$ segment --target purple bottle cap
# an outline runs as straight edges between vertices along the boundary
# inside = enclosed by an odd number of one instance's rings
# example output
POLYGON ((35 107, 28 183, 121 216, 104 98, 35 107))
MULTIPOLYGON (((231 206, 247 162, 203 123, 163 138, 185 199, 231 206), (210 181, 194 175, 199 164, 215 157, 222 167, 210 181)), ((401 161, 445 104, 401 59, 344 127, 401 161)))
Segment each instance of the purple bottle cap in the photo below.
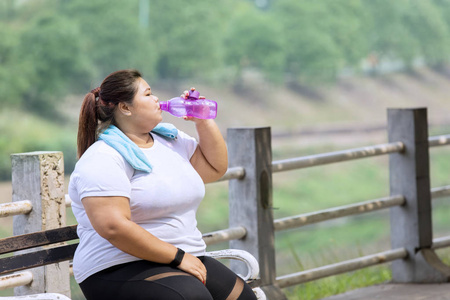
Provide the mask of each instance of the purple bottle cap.
POLYGON ((189 100, 198 100, 198 99, 200 95, 200 93, 198 91, 194 90, 195 91, 190 90, 189 93, 188 101, 189 100))

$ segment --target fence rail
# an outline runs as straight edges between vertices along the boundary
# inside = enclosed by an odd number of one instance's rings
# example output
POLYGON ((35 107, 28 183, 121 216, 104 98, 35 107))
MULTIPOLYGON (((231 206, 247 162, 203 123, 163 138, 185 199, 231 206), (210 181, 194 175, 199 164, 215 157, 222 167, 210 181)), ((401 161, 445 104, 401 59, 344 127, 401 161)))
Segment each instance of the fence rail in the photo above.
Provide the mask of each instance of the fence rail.
POLYGON ((429 143, 429 147, 433 147, 440 146, 450 145, 450 134, 448 135, 442 135, 431 137, 430 136, 429 143))
POLYGON ((431 191, 431 195, 432 199, 435 199, 450 196, 450 185, 448 185, 446 186, 433 188, 431 191))
POLYGON ((25 271, 23 272, 17 273, 10 275, 0 276, 0 290, 27 285, 31 284, 33 280, 33 273, 29 271, 25 271))
POLYGON ((0 204, 0 217, 5 217, 30 213, 32 209, 32 205, 31 201, 27 200, 21 200, 23 201, 12 202, 8 203, 0 204))
POLYGON ((445 236, 447 237, 442 237, 434 239, 433 238, 433 243, 431 247, 433 249, 438 249, 443 248, 450 247, 450 236, 445 236))
POLYGON ((305 271, 279 277, 275 280, 279 286, 283 288, 318 279, 343 273, 357 270, 378 264, 385 263, 400 259, 406 258, 408 254, 407 250, 403 248, 399 249, 390 250, 371 255, 366 256, 329 265, 305 271))
POLYGON ((223 242, 234 240, 236 240, 244 238, 247 234, 247 230, 244 226, 240 226, 238 227, 226 229, 204 234, 203 239, 208 246, 223 242))
POLYGON ((274 225, 276 231, 294 228, 339 218, 353 215, 357 215, 395 206, 403 205, 405 203, 405 199, 402 195, 381 198, 364 202, 348 205, 323 210, 280 219, 275 220, 274 225))
POLYGON ((224 176, 217 181, 225 181, 233 179, 241 179, 245 177, 245 169, 242 167, 231 167, 233 168, 229 168, 224 176))
MULTIPOLYGON (((434 255, 433 250, 450 246, 450 236, 432 239, 431 224, 431 200, 450 196, 450 185, 432 188, 429 187, 428 162, 428 152, 430 147, 450 145, 450 135, 427 137, 426 109, 388 110, 388 127, 390 143, 282 160, 272 161, 270 138, 270 128, 258 128, 230 129, 228 136, 230 167, 225 175, 218 181, 229 181, 230 228, 204 234, 203 238, 208 246, 229 240, 232 248, 237 248, 249 251, 259 260, 261 272, 260 283, 269 299, 286 299, 280 288, 392 261, 393 280, 401 282, 423 282, 424 278, 414 277, 419 273, 424 273, 435 282, 442 282, 444 277, 450 278, 450 269, 430 263, 426 272, 417 272, 413 270, 418 266, 423 266, 423 262, 416 264, 417 255, 434 255), (272 209, 272 174, 286 171, 389 154, 390 159, 391 185, 391 195, 386 197, 289 217, 273 220, 272 209), (390 208, 391 218, 395 224, 391 226, 392 250, 382 252, 284 276, 276 277, 275 272, 274 232, 294 228, 338 218, 371 212, 390 208), (407 268, 398 268, 397 264, 409 264, 407 268), (398 270, 411 270, 412 275, 398 270), (400 223, 406 220, 412 223, 400 223)), ((35 199, 37 193, 41 199, 47 196, 40 190, 32 190, 32 193, 19 193, 13 197, 13 203, 0 205, 0 217, 14 215, 15 228, 22 230, 31 230, 19 227, 36 220, 35 212, 46 206, 35 199)), ((0 290, 6 286, 15 286, 33 282, 33 276, 41 276, 28 271, 0 278, 0 290)), ((51 159, 40 159, 41 168, 56 170, 61 161, 53 152, 51 159), (42 166, 50 162, 53 166, 42 166)), ((21 191, 20 181, 24 176, 24 169, 14 171, 15 164, 13 159, 13 180, 15 172, 19 183, 13 181, 13 191, 21 191)), ((71 206, 71 200, 67 195, 59 194, 60 203, 63 208, 71 206)), ((64 173, 47 171, 52 180, 58 180, 64 173)), ((239 267, 231 264, 232 269, 240 273, 239 267)), ((38 221, 48 223, 39 214, 38 221)), ((65 221, 59 220, 57 226, 63 226, 65 221)), ((433 262, 440 261, 434 257, 433 262)))
POLYGON ((369 147, 365 147, 322 154, 290 159, 274 161, 272 165, 272 173, 291 170, 311 167, 315 166, 341 162, 363 158, 365 158, 403 151, 404 147, 403 142, 396 142, 394 143, 382 144, 369 147))

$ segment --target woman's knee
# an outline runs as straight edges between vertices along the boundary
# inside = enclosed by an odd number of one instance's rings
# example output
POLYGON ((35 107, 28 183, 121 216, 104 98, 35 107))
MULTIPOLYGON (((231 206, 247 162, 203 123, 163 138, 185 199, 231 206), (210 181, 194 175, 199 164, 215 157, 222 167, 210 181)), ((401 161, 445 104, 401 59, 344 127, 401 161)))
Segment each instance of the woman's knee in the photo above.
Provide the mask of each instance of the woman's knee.
POLYGON ((241 293, 237 299, 238 300, 257 300, 257 298, 255 294, 251 288, 249 287, 251 286, 246 285, 241 293))

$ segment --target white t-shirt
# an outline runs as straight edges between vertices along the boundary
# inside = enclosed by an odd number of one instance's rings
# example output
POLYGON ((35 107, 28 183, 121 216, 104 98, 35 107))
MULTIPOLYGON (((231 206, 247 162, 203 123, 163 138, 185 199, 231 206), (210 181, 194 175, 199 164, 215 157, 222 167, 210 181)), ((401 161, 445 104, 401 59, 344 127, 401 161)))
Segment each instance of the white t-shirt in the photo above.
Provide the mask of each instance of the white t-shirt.
POLYGON ((151 173, 135 171, 117 151, 102 141, 97 141, 85 152, 77 163, 74 171, 71 175, 69 186, 69 195, 72 200, 72 209, 78 223, 77 231, 80 241, 74 257, 73 268, 76 281, 80 283, 88 277, 102 270, 118 264, 134 261, 139 259, 120 250, 98 234, 93 228, 87 216, 82 203, 82 198, 96 196, 121 196, 130 198, 131 220, 139 225, 158 238, 197 256, 204 255, 206 246, 197 227, 196 214, 197 209, 205 193, 205 188, 202 180, 189 161, 197 146, 197 140, 180 131, 176 140, 169 140, 152 133, 154 144, 151 148, 141 149, 147 157, 153 169, 151 173))

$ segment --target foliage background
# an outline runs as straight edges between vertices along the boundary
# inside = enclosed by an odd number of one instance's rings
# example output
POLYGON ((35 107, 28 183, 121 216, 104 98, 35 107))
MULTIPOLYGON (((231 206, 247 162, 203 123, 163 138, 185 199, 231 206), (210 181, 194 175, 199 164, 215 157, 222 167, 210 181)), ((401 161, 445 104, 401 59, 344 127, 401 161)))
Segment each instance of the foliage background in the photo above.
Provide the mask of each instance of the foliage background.
MULTIPOLYGON (((9 180, 11 169, 9 154, 41 150, 60 150, 64 152, 66 173, 70 173, 76 161, 76 131, 78 110, 84 94, 98 85, 107 74, 118 69, 137 67, 156 90, 161 99, 172 97, 193 84, 206 95, 220 99, 218 123, 224 133, 227 127, 247 125, 253 126, 268 125, 274 129, 274 160, 362 146, 363 142, 384 142, 385 136, 364 133, 333 136, 322 133, 350 123, 354 128, 363 123, 386 124, 383 118, 386 106, 429 106, 431 115, 430 122, 448 119, 450 39, 450 0, 255 0, 174 0, 166 1, 144 0, 1 0, 0 8, 0 180, 9 180), (294 134, 290 139, 275 138, 286 131, 294 134)), ((274 180, 275 218, 386 196, 389 190, 386 159, 371 161, 278 174, 274 180)), ((389 245, 387 214, 378 214, 365 219, 351 218, 335 223, 277 235, 277 270, 280 275, 386 249, 389 245)), ((363 277, 362 285, 389 280, 390 272, 386 269, 350 274, 341 281, 333 279, 299 287, 289 292, 292 299, 315 299, 361 285, 353 279, 363 277)), ((207 187, 207 197, 199 212, 199 226, 204 233, 227 227, 227 186, 220 183, 207 187)), ((448 148, 432 153, 432 186, 448 185, 448 148)), ((449 205, 438 202, 434 211, 435 235, 447 232, 449 205)), ((438 129, 431 129, 431 134, 449 133, 448 121, 438 129)), ((1 220, 1 235, 10 235, 10 228, 1 220)), ((74 290, 74 299, 83 299, 78 290, 74 290)), ((177 120, 169 119, 181 127, 185 126, 177 120)))
MULTIPOLYGON (((304 90, 335 83, 343 76, 355 76, 381 74, 390 70, 413 72, 417 66, 426 66, 438 71, 444 70, 449 60, 450 46, 450 0, 422 0, 332 0, 314 1, 278 0, 254 1, 245 0, 157 1, 147 0, 113 1, 103 0, 92 1, 84 0, 2 0, 0 4, 0 96, 2 114, 8 114, 13 110, 24 111, 52 121, 60 127, 68 123, 58 110, 61 102, 71 95, 81 95, 98 85, 106 75, 118 69, 135 68, 141 70, 149 81, 175 86, 180 81, 200 82, 210 86, 231 86, 236 92, 245 91, 244 74, 250 70, 262 76, 265 83, 277 88, 288 86, 304 90)), ((10 173, 7 162, 11 151, 30 151, 30 142, 9 144, 13 136, 10 122, 4 121, 0 143, 0 179, 9 179, 10 173)), ((55 143, 66 152, 73 146, 74 136, 55 143)), ((70 171, 76 159, 70 154, 65 166, 70 171)))
MULTIPOLYGON (((439 69, 448 62, 450 49, 450 3, 446 0, 423 1, 419 0, 333 0, 315 1, 273 0, 262 10, 249 1, 242 0, 162 1, 140 0, 127 1, 47 0, 5 0, 0 3, 1 44, 0 49, 0 82, 2 101, 41 113, 50 113, 55 103, 67 94, 84 91, 113 71, 122 68, 139 68, 150 79, 198 79, 238 84, 244 68, 254 68, 262 72, 269 81, 284 82, 288 79, 297 83, 335 81, 344 69, 357 73, 361 71, 361 62, 371 55, 378 61, 392 60, 406 68, 412 68, 417 60, 430 67, 439 69)), ((371 71, 378 71, 375 62, 371 71)))

